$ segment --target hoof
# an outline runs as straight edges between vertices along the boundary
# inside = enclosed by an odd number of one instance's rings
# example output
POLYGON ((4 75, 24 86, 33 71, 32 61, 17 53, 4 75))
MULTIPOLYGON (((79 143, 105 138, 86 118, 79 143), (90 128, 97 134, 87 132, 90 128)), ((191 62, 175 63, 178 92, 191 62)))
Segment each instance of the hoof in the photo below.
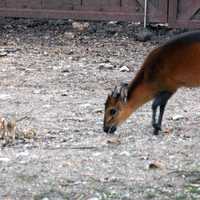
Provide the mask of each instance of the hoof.
POLYGON ((158 126, 158 124, 153 124, 154 132, 153 133, 154 135, 158 135, 159 133, 160 130, 161 132, 161 128, 162 127, 158 126))
POLYGON ((161 130, 157 129, 154 129, 153 135, 154 134, 155 135, 159 135, 159 131, 161 130))

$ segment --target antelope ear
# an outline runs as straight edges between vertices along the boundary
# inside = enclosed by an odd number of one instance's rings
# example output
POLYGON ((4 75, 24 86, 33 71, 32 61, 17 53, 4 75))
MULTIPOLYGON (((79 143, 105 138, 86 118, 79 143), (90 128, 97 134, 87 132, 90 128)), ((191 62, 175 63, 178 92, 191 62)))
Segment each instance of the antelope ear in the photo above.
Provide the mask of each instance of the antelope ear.
POLYGON ((121 83, 120 94, 120 99, 123 101, 121 102, 127 103, 128 91, 128 83, 121 83))
POLYGON ((111 95, 113 98, 117 98, 119 96, 119 92, 117 86, 115 86, 114 90, 113 90, 111 95))

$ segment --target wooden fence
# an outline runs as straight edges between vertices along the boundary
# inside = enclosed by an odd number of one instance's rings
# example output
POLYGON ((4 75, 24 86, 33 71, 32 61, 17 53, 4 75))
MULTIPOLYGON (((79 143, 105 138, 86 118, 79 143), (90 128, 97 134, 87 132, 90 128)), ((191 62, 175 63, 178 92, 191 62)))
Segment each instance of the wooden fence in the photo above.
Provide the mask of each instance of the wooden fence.
MULTIPOLYGON (((0 0, 0 16, 15 17, 22 17, 45 18, 68 18, 86 20, 113 20, 128 21, 143 22, 144 14, 144 0, 0 0)), ((200 0, 148 0, 147 19, 148 23, 168 23, 170 27, 184 27, 193 28, 200 27, 200 0)))

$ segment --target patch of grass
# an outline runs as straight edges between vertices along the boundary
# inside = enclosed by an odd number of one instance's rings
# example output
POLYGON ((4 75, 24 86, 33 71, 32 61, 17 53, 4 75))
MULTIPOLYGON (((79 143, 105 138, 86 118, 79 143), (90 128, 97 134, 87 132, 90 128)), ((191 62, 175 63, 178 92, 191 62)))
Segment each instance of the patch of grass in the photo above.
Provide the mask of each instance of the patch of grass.
POLYGON ((149 200, 152 199, 162 198, 163 199, 169 199, 171 200, 173 195, 172 191, 168 190, 168 188, 162 187, 161 188, 157 187, 150 187, 146 189, 145 188, 144 193, 145 193, 144 198, 149 200))
POLYGON ((187 195, 184 193, 180 193, 176 195, 175 200, 188 200, 188 195, 187 195))
POLYGON ((185 186, 186 192, 192 194, 196 194, 200 195, 200 185, 192 184, 188 184, 190 185, 185 186))
POLYGON ((31 175, 23 174, 19 174, 17 177, 19 180, 27 183, 35 182, 35 180, 39 177, 36 175, 31 175))
POLYGON ((61 198, 65 200, 69 200, 69 198, 68 194, 64 193, 60 191, 54 190, 53 189, 47 192, 43 192, 34 196, 33 199, 36 200, 41 200, 45 198, 48 198, 50 200, 59 199, 61 198))
POLYGON ((156 198, 157 195, 153 192, 147 192, 145 196, 145 199, 152 199, 156 198))
POLYGON ((106 191, 102 193, 101 196, 102 197, 101 200, 115 200, 121 198, 118 196, 120 195, 113 191, 106 191))

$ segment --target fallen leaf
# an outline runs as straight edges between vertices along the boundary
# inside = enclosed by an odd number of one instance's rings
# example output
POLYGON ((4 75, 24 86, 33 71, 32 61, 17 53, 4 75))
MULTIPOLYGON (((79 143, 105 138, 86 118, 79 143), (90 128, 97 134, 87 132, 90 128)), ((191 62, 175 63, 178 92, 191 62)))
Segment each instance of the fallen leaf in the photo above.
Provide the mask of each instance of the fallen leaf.
POLYGON ((36 130, 32 129, 26 129, 28 130, 24 130, 23 134, 24 132, 24 138, 29 139, 33 139, 36 135, 36 130))
POLYGON ((149 164, 148 168, 151 169, 162 169, 163 167, 161 161, 157 161, 159 160, 155 161, 154 161, 150 163, 149 164))
POLYGON ((111 138, 107 140, 107 143, 110 144, 114 144, 118 145, 122 143, 121 142, 119 138, 111 138))
POLYGON ((165 135, 166 134, 167 135, 172 134, 172 129, 168 128, 163 131, 165 135))

